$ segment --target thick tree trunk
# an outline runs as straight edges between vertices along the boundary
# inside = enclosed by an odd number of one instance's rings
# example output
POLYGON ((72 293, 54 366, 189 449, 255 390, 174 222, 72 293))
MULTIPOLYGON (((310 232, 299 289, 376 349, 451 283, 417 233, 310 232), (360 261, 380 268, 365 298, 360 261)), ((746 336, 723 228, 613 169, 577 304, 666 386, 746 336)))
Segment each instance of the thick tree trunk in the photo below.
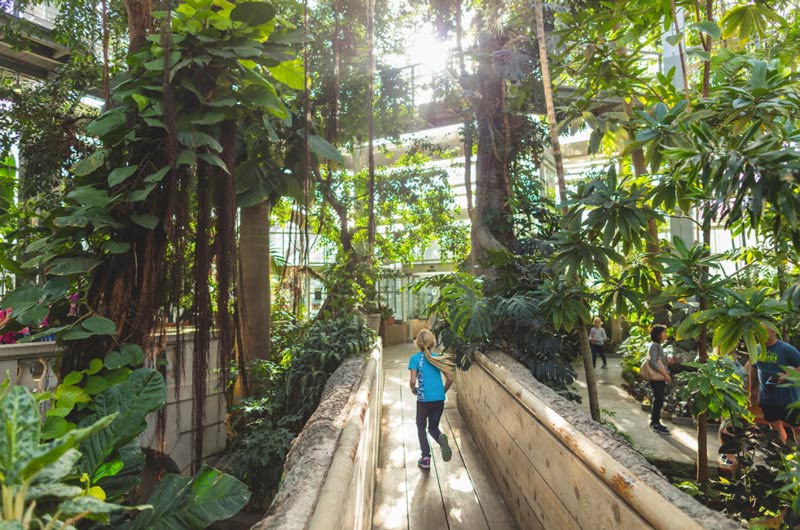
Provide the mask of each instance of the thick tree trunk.
POLYGON ((130 42, 129 49, 130 53, 134 53, 140 49, 147 41, 147 36, 152 33, 153 27, 153 0, 122 0, 127 13, 129 38, 130 42))
POLYGON ((240 233, 240 292, 239 300, 241 331, 244 359, 250 361, 257 359, 271 359, 270 339, 271 318, 270 311, 271 300, 270 277, 269 221, 270 213, 270 205, 267 200, 258 205, 241 208, 240 233))
POLYGON ((471 259, 473 263, 478 263, 486 257, 488 248, 499 248, 512 249, 515 241, 511 215, 511 194, 510 177, 508 172, 509 160, 509 151, 504 143, 509 128, 506 113, 503 81, 494 70, 492 63, 492 54, 503 47, 504 42, 503 37, 483 32, 478 40, 481 50, 479 57, 478 91, 480 98, 476 103, 475 110, 478 126, 478 147, 477 160, 475 217, 472 224, 472 246, 471 259))

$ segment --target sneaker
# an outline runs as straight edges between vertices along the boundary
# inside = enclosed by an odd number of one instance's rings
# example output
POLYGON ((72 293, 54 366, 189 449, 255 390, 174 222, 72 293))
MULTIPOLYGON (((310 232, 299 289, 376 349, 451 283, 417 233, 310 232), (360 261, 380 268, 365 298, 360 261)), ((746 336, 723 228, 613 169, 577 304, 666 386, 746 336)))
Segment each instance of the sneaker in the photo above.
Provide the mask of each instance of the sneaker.
POLYGON ((650 428, 654 431, 660 434, 664 434, 668 435, 670 434, 670 430, 665 426, 661 424, 651 424, 650 428))
POLYGON ((437 441, 440 446, 442 458, 445 462, 450 461, 452 457, 452 451, 449 445, 448 439, 445 433, 441 433, 437 441))
POLYGON ((603 368, 607 368, 607 364, 604 363, 601 367, 601 368, 605 369, 603 368))
POLYGON ((418 465, 421 469, 426 470, 430 469, 430 461, 431 463, 430 457, 422 457, 417 461, 418 465))

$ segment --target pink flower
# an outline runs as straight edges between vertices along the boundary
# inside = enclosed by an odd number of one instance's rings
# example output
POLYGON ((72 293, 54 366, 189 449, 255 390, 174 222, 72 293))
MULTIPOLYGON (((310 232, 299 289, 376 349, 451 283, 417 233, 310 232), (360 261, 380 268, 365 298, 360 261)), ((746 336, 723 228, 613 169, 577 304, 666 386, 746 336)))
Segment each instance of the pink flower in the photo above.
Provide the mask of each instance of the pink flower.
POLYGON ((78 303, 79 297, 78 293, 73 293, 70 297, 70 308, 67 316, 78 316, 78 303))

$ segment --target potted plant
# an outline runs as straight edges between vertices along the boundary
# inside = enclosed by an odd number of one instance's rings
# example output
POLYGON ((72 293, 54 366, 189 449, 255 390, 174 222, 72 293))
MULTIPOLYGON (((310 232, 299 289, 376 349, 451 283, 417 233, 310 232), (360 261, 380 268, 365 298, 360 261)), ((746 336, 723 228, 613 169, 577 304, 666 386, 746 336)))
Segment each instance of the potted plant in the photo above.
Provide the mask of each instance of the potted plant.
POLYGON ((393 325, 395 322, 393 310, 391 306, 387 305, 381 305, 380 307, 381 321, 386 325, 393 325))

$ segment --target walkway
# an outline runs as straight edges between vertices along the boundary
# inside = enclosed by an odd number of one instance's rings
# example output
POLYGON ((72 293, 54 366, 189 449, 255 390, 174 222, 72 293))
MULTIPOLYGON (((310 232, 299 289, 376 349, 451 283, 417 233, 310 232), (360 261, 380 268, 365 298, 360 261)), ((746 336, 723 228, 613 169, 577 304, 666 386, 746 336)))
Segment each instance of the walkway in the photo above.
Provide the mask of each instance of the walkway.
MULTIPOLYGON (((670 428, 671 436, 659 435, 648 428, 650 412, 642 410, 641 406, 632 398, 622 386, 621 367, 621 357, 609 356, 607 369, 600 369, 600 359, 596 370, 598 387, 598 399, 603 416, 615 424, 620 431, 626 434, 632 439, 634 447, 645 456, 691 464, 696 461, 697 439, 695 424, 686 422, 678 423, 663 418, 661 422, 670 428), (614 414, 606 415, 606 410, 614 414)), ((717 425, 708 425, 708 452, 710 465, 716 467, 717 463, 719 443, 717 439, 717 425)), ((583 365, 580 361, 574 366, 579 375, 576 385, 583 399, 582 405, 588 414, 588 397, 586 389, 583 365)))
POLYGON ((422 471, 415 465, 420 455, 415 422, 415 398, 409 388, 408 359, 415 349, 412 344, 385 347, 383 354, 384 382, 381 437, 376 483, 373 530, 411 529, 418 530, 510 530, 517 529, 480 454, 457 408, 457 390, 454 385, 448 393, 441 429, 450 436, 453 459, 445 463, 441 459, 437 444, 433 443, 433 459, 430 471, 422 471))

